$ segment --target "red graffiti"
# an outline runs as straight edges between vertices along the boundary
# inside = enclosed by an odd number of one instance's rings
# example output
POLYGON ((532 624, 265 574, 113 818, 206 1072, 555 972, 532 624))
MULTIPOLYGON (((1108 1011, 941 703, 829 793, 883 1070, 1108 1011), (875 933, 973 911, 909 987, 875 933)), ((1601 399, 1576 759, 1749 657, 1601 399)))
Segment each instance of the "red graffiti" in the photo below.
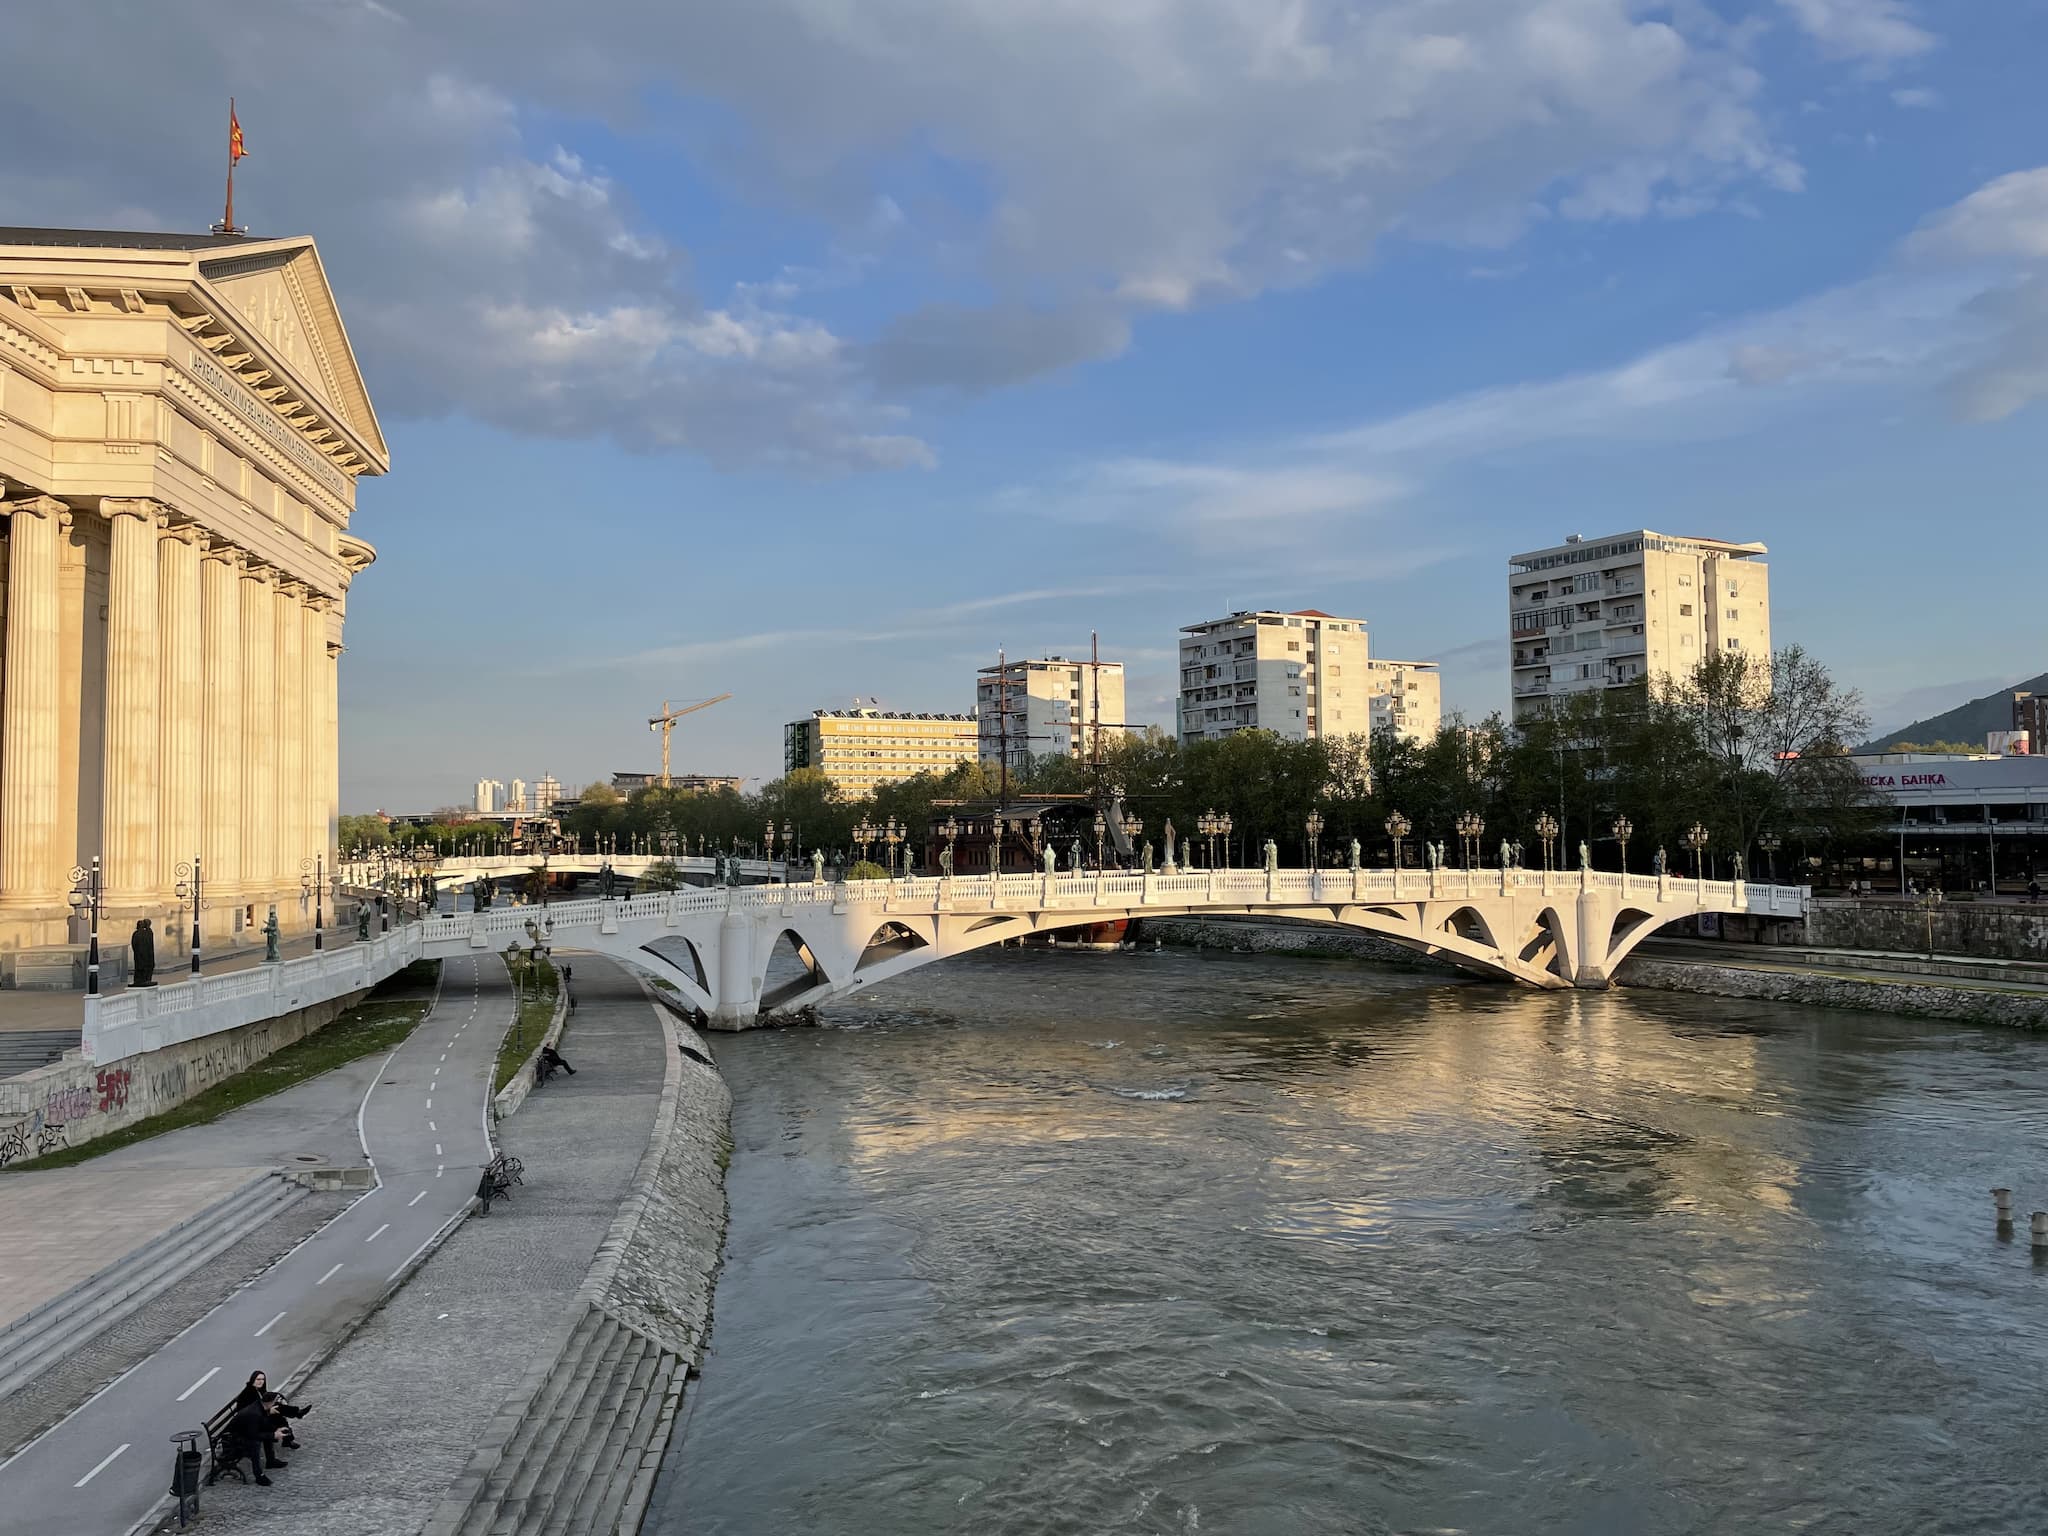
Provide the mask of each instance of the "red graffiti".
POLYGON ((96 1075, 96 1084, 98 1092, 98 1111, 125 1108, 130 1089, 130 1070, 125 1068, 99 1070, 96 1075))

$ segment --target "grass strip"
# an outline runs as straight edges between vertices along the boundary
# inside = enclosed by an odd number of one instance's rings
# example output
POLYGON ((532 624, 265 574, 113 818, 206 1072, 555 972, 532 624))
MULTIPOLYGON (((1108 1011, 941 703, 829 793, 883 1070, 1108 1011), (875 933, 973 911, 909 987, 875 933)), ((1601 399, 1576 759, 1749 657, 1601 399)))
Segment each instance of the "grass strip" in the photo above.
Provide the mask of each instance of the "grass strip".
POLYGON ((0 1173, 45 1170, 75 1165, 105 1153, 184 1127, 209 1123, 237 1108, 257 1101, 367 1055, 387 1052, 406 1039, 429 1012, 439 961, 417 961, 378 984, 366 998, 323 1027, 167 1111, 146 1118, 80 1146, 55 1151, 11 1165, 0 1173), (425 996, 397 996, 422 989, 428 989, 425 996))
POLYGON ((520 1069, 528 1055, 538 1047, 552 1019, 558 995, 559 979, 550 959, 522 954, 516 963, 507 957, 519 1002, 516 1017, 500 1044, 495 1068, 493 1094, 504 1089, 520 1069))

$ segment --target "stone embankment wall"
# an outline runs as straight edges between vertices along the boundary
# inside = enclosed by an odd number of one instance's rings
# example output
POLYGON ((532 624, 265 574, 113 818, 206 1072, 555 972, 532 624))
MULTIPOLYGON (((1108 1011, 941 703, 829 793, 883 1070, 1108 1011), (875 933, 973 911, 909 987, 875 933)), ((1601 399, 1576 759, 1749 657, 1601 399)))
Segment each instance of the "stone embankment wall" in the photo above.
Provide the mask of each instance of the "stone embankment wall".
POLYGON ((715 1280, 722 1257, 727 1218, 724 1177, 730 1157, 730 1092, 710 1060, 709 1046, 688 1024, 671 1020, 674 1106, 656 1132, 626 1208, 600 1256, 598 1270, 605 1271, 607 1251, 615 1260, 601 1277, 593 1298, 600 1307, 693 1365, 699 1361, 708 1330, 715 1280))
POLYGON ((1617 978, 1621 985, 1717 996, 1788 1002, 1809 1006, 1854 1009, 2008 1027, 2048 1030, 2048 998, 1986 989, 1928 983, 1849 979, 1831 975, 1745 969, 1739 965, 1655 959, 1638 954, 1623 963, 1617 978))
POLYGON ((252 1024, 179 1043, 102 1067, 72 1055, 35 1071, 0 1080, 0 1167, 11 1166, 63 1148, 82 1145, 147 1117, 167 1111, 330 1023, 367 994, 360 991, 252 1024))
MULTIPOLYGON (((2038 905, 1945 900, 1931 908, 1934 953, 2048 962, 2048 901, 2038 905)), ((1875 898, 1860 900, 1815 900, 1807 918, 1806 942, 1814 946, 1919 953, 1929 948, 1929 909, 1916 902, 1875 898)))
POLYGON ((1459 969, 1365 931, 1287 919, 1217 916, 1143 919, 1140 942, 1152 939, 1177 947, 1241 950, 1251 952, 1357 958, 1436 974, 1463 975, 1459 969))

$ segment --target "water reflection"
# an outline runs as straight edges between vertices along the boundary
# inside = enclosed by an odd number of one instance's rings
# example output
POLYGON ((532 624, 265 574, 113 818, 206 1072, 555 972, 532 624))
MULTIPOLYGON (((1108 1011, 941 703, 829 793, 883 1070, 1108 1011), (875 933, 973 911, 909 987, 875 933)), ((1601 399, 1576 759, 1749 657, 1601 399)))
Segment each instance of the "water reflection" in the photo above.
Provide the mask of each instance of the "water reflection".
POLYGON ((649 1526, 664 1532, 1529 1531, 2048 1530, 2037 1455, 2048 1277, 1993 1240, 1982 1191, 1995 1182, 2048 1193, 2048 1040, 1668 995, 1537 995, 1333 963, 1164 955, 1105 957, 1001 952, 930 969, 831 1013, 827 1027, 719 1042, 736 1097, 732 1240, 706 1372, 649 1526))

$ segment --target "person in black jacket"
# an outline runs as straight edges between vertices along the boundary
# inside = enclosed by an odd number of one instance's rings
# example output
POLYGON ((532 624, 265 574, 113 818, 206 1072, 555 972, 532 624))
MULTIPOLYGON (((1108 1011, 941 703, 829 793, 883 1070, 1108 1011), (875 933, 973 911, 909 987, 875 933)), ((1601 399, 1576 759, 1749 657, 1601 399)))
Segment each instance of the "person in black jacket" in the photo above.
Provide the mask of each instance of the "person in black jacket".
POLYGON ((299 1449, 299 1444, 292 1421, 305 1416, 310 1410, 310 1405, 303 1407, 289 1403, 278 1392, 266 1392, 263 1398, 274 1428, 277 1432, 277 1443, 284 1449, 299 1449))
POLYGON ((245 1458, 250 1462, 253 1480, 257 1485, 269 1486, 271 1481, 265 1474, 266 1467, 281 1467, 288 1464, 276 1456, 271 1437, 275 1431, 269 1411, 260 1394, 252 1395, 246 1392, 238 1397, 235 1412, 226 1430, 222 1452, 208 1481, 215 1482, 221 1473, 234 1467, 245 1458))

